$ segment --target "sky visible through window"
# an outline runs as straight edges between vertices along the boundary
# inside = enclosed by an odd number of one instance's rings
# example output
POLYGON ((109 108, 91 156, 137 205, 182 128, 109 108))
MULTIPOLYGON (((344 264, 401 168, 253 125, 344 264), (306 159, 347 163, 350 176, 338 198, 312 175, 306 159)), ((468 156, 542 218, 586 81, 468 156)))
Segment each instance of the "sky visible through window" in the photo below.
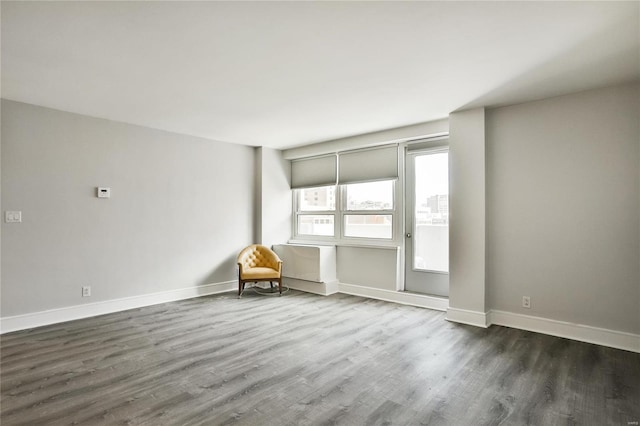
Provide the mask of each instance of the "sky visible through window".
POLYGON ((347 210, 380 210, 393 208, 393 181, 388 180, 386 181, 371 182, 347 185, 347 210))
POLYGON ((447 174, 448 176, 448 153, 439 153, 435 154, 417 156, 415 160, 416 162, 415 172, 416 176, 416 194, 420 194, 420 196, 447 195, 449 192, 447 174))

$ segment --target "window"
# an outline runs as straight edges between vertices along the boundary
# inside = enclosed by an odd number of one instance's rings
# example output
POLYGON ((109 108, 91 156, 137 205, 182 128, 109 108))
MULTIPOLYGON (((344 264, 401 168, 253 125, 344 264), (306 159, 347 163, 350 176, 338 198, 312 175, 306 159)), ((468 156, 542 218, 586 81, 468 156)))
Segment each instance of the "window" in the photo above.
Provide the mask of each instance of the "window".
POLYGON ((326 187, 310 188, 306 188, 298 190, 299 200, 298 198, 299 211, 326 211, 335 210, 335 186, 324 186, 326 187))
POLYGON ((381 240, 392 240, 394 235, 393 230, 395 210, 394 194, 395 180, 381 181, 299 189, 294 191, 295 199, 295 235, 304 238, 316 237, 351 238, 359 238, 381 240))
POLYGON ((346 214, 344 214, 344 236, 362 238, 393 239, 393 223, 394 193, 393 189, 394 180, 381 181, 343 185, 346 201, 345 205, 346 214))
POLYGON ((386 239, 391 239, 393 236, 393 215, 344 215, 345 221, 344 232, 347 237, 371 238, 386 239))
POLYGON ((335 235, 334 216, 330 215, 298 215, 298 220, 297 227, 299 235, 329 236, 335 235))
POLYGON ((393 210, 393 180, 372 182, 344 185, 347 199, 346 210, 393 210))
POLYGON ((293 160, 291 171, 291 187, 294 191, 294 237, 308 240, 351 241, 390 244, 400 235, 393 228, 398 226, 396 206, 396 184, 399 178, 399 147, 395 144, 387 145, 293 160))
POLYGON ((449 233, 448 225, 449 221, 448 156, 448 152, 439 152, 426 155, 415 156, 415 204, 413 240, 414 248, 414 269, 432 271, 449 272, 449 241, 448 237, 449 233))
POLYGON ((335 236, 335 212, 336 206, 335 199, 335 186, 327 186, 323 187, 298 189, 294 193, 296 196, 296 234, 300 235, 315 236, 335 236))

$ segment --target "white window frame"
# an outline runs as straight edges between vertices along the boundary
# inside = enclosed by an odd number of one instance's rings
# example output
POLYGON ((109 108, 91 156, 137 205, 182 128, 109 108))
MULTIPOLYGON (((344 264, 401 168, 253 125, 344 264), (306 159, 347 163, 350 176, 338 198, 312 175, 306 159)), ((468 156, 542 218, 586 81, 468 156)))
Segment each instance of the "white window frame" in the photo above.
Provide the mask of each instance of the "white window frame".
POLYGON ((308 243, 329 243, 339 245, 388 246, 396 247, 401 244, 402 212, 400 205, 402 201, 398 197, 401 183, 399 179, 388 179, 393 182, 392 189, 393 208, 380 210, 347 210, 346 188, 347 184, 341 184, 335 185, 335 210, 300 211, 299 200, 302 188, 292 190, 293 206, 293 213, 292 228, 293 242, 308 243), (346 236, 344 231, 346 215, 390 215, 392 219, 392 235, 390 239, 364 237, 346 236), (307 235, 298 233, 298 227, 299 217, 306 215, 334 215, 334 236, 307 235))
POLYGON ((339 197, 338 188, 334 185, 324 185, 326 186, 313 187, 316 188, 330 187, 332 186, 336 187, 335 194, 335 210, 300 210, 300 195, 303 190, 312 188, 302 188, 292 190, 293 200, 293 224, 292 222, 294 239, 302 241, 319 242, 334 242, 341 232, 340 228, 338 211, 339 197), (329 215, 334 217, 334 235, 330 236, 303 234, 298 233, 299 216, 318 216, 320 215, 329 215))
POLYGON ((337 185, 340 187, 340 198, 341 202, 339 210, 340 210, 340 218, 342 230, 341 237, 343 240, 360 242, 365 241, 372 241, 378 244, 394 241, 396 236, 396 215, 394 214, 397 209, 396 187, 397 179, 384 179, 383 181, 392 181, 392 199, 393 207, 389 209, 371 210, 373 209, 361 210, 348 210, 347 207, 348 202, 347 197, 347 186, 351 185, 355 185, 359 183, 368 183, 366 182, 361 182, 350 184, 337 185), (384 215, 391 215, 392 219, 392 233, 391 238, 381 238, 365 237, 347 236, 345 232, 346 224, 346 216, 359 216, 369 215, 373 216, 384 215))

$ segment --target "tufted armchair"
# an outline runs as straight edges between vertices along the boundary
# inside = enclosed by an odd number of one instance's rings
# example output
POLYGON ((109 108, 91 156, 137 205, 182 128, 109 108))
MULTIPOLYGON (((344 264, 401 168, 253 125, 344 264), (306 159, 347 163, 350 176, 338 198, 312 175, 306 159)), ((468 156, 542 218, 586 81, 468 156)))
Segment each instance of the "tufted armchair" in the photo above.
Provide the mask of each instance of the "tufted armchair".
POLYGON ((265 246, 254 244, 243 249, 237 257, 238 271, 238 296, 241 296, 246 282, 256 282, 269 281, 273 288, 273 282, 277 282, 279 293, 282 294, 282 283, 281 279, 282 269, 282 261, 277 254, 265 246))

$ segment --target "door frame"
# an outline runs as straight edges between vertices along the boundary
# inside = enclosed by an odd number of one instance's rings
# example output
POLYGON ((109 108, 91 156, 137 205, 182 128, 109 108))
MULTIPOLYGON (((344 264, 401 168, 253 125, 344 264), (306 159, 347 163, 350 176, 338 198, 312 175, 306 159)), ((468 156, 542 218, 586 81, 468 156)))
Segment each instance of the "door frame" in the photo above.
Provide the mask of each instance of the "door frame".
POLYGON ((449 153, 448 135, 433 140, 423 141, 405 146, 403 162, 404 162, 404 215, 403 220, 404 224, 403 239, 404 252, 402 269, 403 273, 403 289, 407 291, 416 292, 416 281, 423 280, 437 290, 433 292, 418 292, 424 294, 428 294, 440 297, 448 297, 449 272, 440 271, 418 270, 414 268, 414 264, 415 224, 415 157, 422 155, 427 155, 445 152, 449 153), (406 236, 410 233, 411 237, 406 236))

